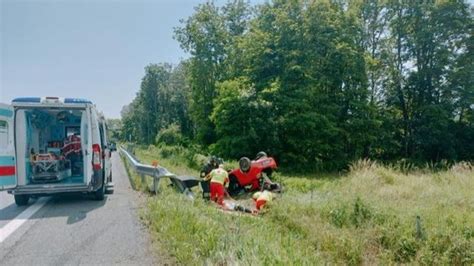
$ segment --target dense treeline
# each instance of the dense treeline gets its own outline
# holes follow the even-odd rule
[[[419,162],[449,160],[472,160],[474,156],[474,125],[473,10],[467,2],[459,1],[338,0],[288,1],[278,0],[255,6],[236,0],[219,7],[211,2],[199,5],[192,16],[182,21],[182,25],[176,29],[176,38],[191,57],[175,68],[166,64],[147,66],[138,96],[123,111],[123,138],[149,144],[154,143],[158,132],[171,126],[174,131],[178,130],[192,142],[200,144],[211,152],[234,158],[264,150],[277,157],[282,164],[296,168],[339,169],[354,159],[365,157],[386,161],[407,159]]]
[[[141,87],[136,97],[131,104],[124,106],[121,112],[122,122],[121,137],[125,140],[138,142],[148,144],[154,143],[158,132],[162,129],[172,124],[180,125],[180,131],[189,137],[193,134],[192,123],[188,113],[188,85],[186,82],[186,65],[183,63],[174,68],[169,64],[151,64],[145,68],[145,75],[142,80]]]

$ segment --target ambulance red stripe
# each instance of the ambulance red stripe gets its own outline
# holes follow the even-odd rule
[[[15,175],[15,166],[0,166],[0,176],[10,176]]]

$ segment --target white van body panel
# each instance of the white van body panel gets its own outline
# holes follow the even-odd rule
[[[13,108],[9,105],[0,103],[0,165],[3,169],[0,175],[0,190],[10,189],[17,186],[16,171],[15,149],[14,144],[14,112]]]

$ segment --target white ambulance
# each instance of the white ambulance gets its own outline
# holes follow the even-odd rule
[[[14,196],[17,205],[27,205],[30,197],[64,193],[84,193],[93,194],[96,200],[104,200],[104,194],[113,192],[110,152],[107,140],[107,127],[104,119],[89,100],[74,98],[44,97],[24,97],[13,100],[11,105],[0,103],[0,190],[6,190]]]

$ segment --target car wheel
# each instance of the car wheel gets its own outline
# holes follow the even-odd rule
[[[95,193],[94,196],[95,196],[95,200],[101,201],[104,200],[105,196],[105,191],[106,187],[104,181],[102,185]]]
[[[242,157],[239,161],[239,167],[241,171],[245,173],[249,171],[251,167],[251,163],[250,159],[246,157]]]
[[[30,197],[29,195],[14,195],[15,202],[17,206],[23,206],[27,205]]]

